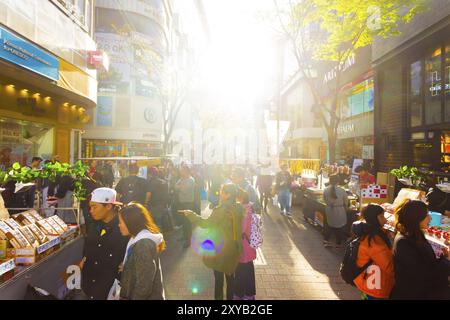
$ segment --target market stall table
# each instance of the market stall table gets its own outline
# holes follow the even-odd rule
[[[29,285],[41,288],[60,299],[64,297],[68,290],[66,286],[67,272],[68,266],[78,264],[82,257],[84,242],[84,237],[78,237],[66,243],[60,248],[44,258],[32,265],[27,267],[17,267],[18,272],[10,279],[0,284],[0,300],[20,300],[24,299],[28,284]]]
[[[323,195],[323,190],[316,188],[308,188],[305,193],[305,203],[303,209],[303,213],[306,220],[314,223],[314,224],[323,228],[326,221],[326,213],[325,215],[326,204]],[[347,212],[347,224],[345,228],[347,233],[350,234],[351,225],[356,219],[357,213],[358,211],[356,207],[351,206]],[[349,196],[349,200],[356,200],[356,197],[352,196]]]

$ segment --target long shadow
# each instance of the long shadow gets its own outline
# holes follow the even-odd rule
[[[279,233],[287,237],[292,241],[288,241],[287,247],[283,248],[283,252],[289,252],[293,244],[296,248],[309,264],[313,270],[325,275],[329,278],[329,286],[338,296],[344,299],[358,299],[358,294],[355,288],[355,295],[348,293],[353,290],[351,286],[347,284],[340,278],[339,271],[339,265],[343,258],[344,250],[332,248],[333,249],[324,248],[322,244],[323,237],[320,229],[311,225],[307,222],[303,221],[303,216],[301,208],[295,207],[293,211],[293,218],[274,219],[273,216],[280,215],[277,211],[278,207],[270,206],[269,213],[264,216],[264,219],[269,220],[269,225],[277,227]],[[291,266],[295,264],[292,257],[286,254],[287,259],[283,260],[286,264]],[[314,241],[318,244],[311,247],[311,241],[304,243],[305,237],[314,237]]]

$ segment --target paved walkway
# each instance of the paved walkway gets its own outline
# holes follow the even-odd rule
[[[316,228],[303,221],[300,209],[294,210],[294,219],[289,219],[279,214],[277,208],[271,207],[268,214],[264,214],[264,244],[258,252],[258,257],[255,263],[257,295],[257,300],[292,299],[360,299],[357,289],[343,282],[340,277],[338,269],[343,255],[343,249],[325,249],[322,244],[322,236]],[[214,281],[213,272],[205,267],[200,258],[191,248],[184,250],[176,240],[176,234],[166,235],[167,249],[161,257],[167,299],[192,300],[190,299],[209,300],[214,298]]]

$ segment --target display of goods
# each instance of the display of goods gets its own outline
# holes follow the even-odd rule
[[[53,235],[58,234],[48,222],[46,219],[44,219],[37,222],[36,221],[36,225],[41,229],[41,231],[47,235]]]
[[[31,246],[31,245],[23,234],[18,230],[15,229],[11,232],[7,233],[8,240],[15,249],[25,248]]]
[[[13,229],[18,229],[22,226],[12,218],[10,218],[4,221]]]
[[[33,216],[26,212],[24,212],[19,214],[14,218],[21,224],[24,225],[28,225],[36,222],[36,221]]]
[[[59,216],[55,215],[51,217],[50,218],[58,224],[64,231],[65,232],[69,230],[69,227]]]
[[[301,174],[305,169],[312,170],[315,172],[318,172],[320,168],[320,160],[318,159],[297,159],[293,160],[289,160],[290,173],[295,174]]]
[[[386,198],[387,200],[388,193],[388,189],[387,185],[361,185],[361,197],[364,198]]]
[[[56,232],[56,234],[60,235],[64,233],[64,229],[51,217],[48,217],[50,218],[45,219],[51,226]]]
[[[44,219],[45,218],[41,216],[36,210],[33,209],[26,212],[28,213],[37,221]]]
[[[39,246],[39,242],[36,238],[33,233],[28,227],[29,226],[24,226],[19,229],[19,230],[24,236],[27,240],[33,247],[37,247]]]
[[[445,231],[440,227],[432,226],[433,227],[429,227],[427,230],[428,235],[444,242],[448,243],[450,239],[450,233],[446,231]]]
[[[1,240],[5,240],[9,238],[7,238],[7,233],[10,232],[12,232],[13,229],[7,224],[3,221],[0,221],[0,238]]]
[[[48,239],[45,233],[42,232],[36,224],[32,224],[27,226],[33,233],[36,238],[40,244],[42,244],[48,241]]]

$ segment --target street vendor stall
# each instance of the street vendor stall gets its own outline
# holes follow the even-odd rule
[[[27,285],[38,286],[58,297],[62,298],[67,290],[63,275],[68,266],[76,264],[80,261],[82,253],[82,239],[79,235],[79,226],[66,224],[56,215],[46,218],[42,216],[35,210],[30,210],[12,216],[8,219],[0,220],[0,299],[23,299]]]
[[[54,179],[58,176],[70,176],[74,181],[75,189],[71,196],[75,198],[75,206],[68,208],[59,206],[57,211],[70,210],[75,214],[75,223],[71,224],[56,215],[47,216],[45,208],[39,206],[40,200],[35,208],[5,208],[3,199],[0,193],[0,210],[1,214],[0,223],[0,299],[23,299],[28,285],[40,287],[61,299],[67,291],[65,279],[67,267],[78,263],[81,258],[83,248],[80,225],[81,216],[79,208],[79,202],[84,196],[81,180],[85,178],[85,168],[80,162],[73,165],[56,163],[39,170],[34,170],[23,167],[16,163],[11,169],[2,173],[4,181],[15,181],[16,187],[16,193],[20,189],[17,185],[29,184],[40,179]]]
[[[432,219],[429,227],[425,236],[431,245],[437,257],[439,257],[444,251],[448,252],[450,243],[450,218],[434,212],[430,212]],[[385,210],[385,215],[387,222],[384,227],[392,239],[395,237],[395,218],[394,214],[395,208],[399,205],[406,199],[425,201],[425,192],[414,189],[405,188],[401,189],[393,204],[386,203],[382,205]]]
[[[305,195],[305,201],[303,209],[303,212],[305,220],[316,226],[320,227],[321,229],[325,227],[326,221],[326,213],[325,215],[326,204],[323,195],[324,190],[313,187],[309,187],[311,188],[307,188]],[[355,205],[357,197],[349,192],[348,193],[349,205],[349,209],[347,213],[347,220],[346,231],[349,235],[350,231],[351,225],[356,219],[358,210]]]

